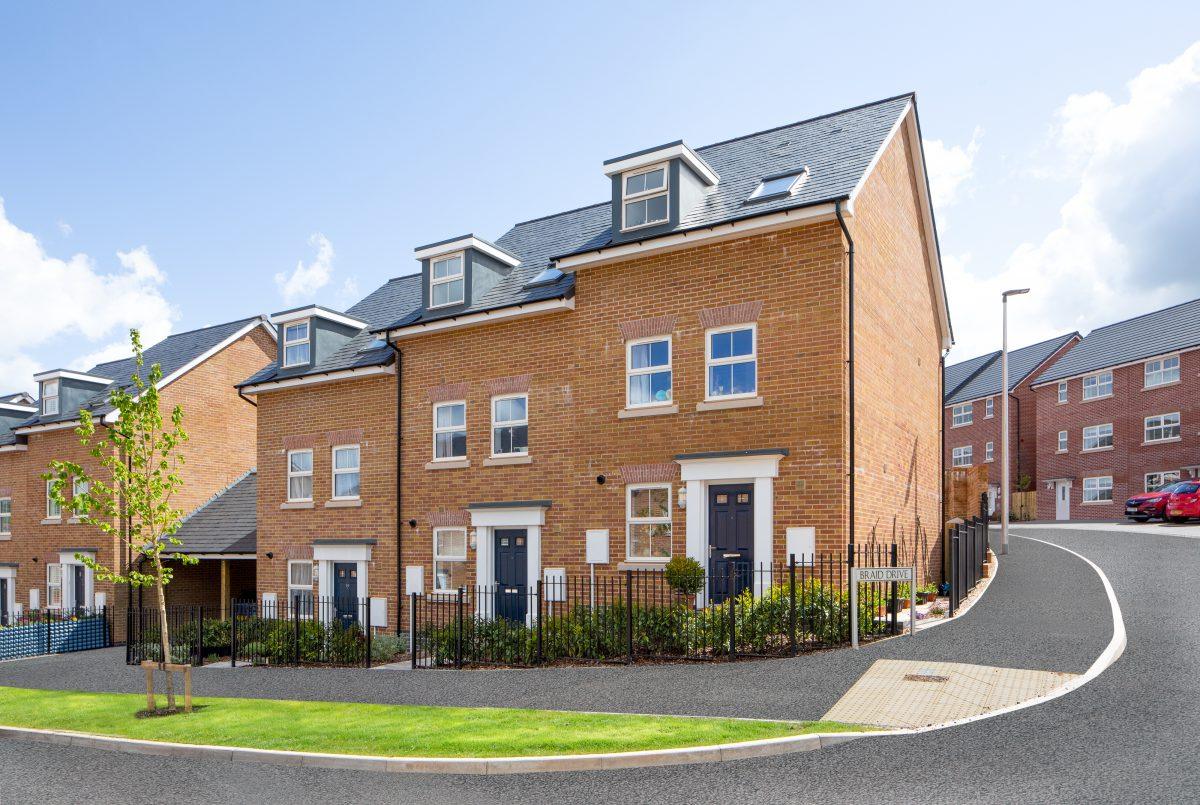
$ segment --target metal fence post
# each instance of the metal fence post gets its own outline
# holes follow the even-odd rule
[[[897,599],[898,585],[896,582],[890,582],[890,589],[889,611],[890,619],[890,631],[892,635],[896,635],[898,631],[898,603]],[[890,547],[890,563],[892,567],[898,567],[898,550],[897,545],[894,541]],[[910,597],[914,596],[915,592],[910,584]]]
[[[538,578],[536,587],[537,605],[536,638],[537,664],[543,664],[543,602],[544,580]]]
[[[199,605],[197,612],[197,633],[196,644],[197,648],[196,653],[196,666],[199,667],[203,665],[204,654],[203,637],[204,618],[203,617],[203,605]]]
[[[792,657],[797,656],[796,609],[796,559],[795,554],[790,554],[789,559],[789,648]]]
[[[365,657],[364,662],[367,669],[371,668],[372,640],[371,603],[370,597],[364,599],[365,603],[365,620],[366,626]]]
[[[632,664],[634,659],[633,622],[633,581],[632,570],[626,569],[626,633],[627,655],[627,662]]]
[[[133,626],[134,622],[133,611],[133,607],[127,608],[126,627],[126,664],[131,664],[133,656]]]
[[[954,617],[957,607],[959,588],[960,540],[958,527],[956,525],[952,532],[950,544],[951,569],[949,605],[949,617]]]
[[[235,668],[237,664],[237,633],[236,629],[237,619],[235,602],[232,598],[230,601],[230,648],[231,668]]]
[[[465,588],[461,586],[457,589],[455,656],[455,662],[456,668],[462,669],[463,665],[463,612]]]
[[[410,664],[412,670],[417,670],[419,666],[419,660],[417,652],[417,637],[416,633],[417,613],[417,595],[414,591],[411,595],[409,617],[409,642]]]
[[[727,564],[727,584],[726,593],[729,606],[729,660],[734,661],[736,654],[736,621],[735,600],[736,596],[734,591],[735,571],[735,563],[730,560]]]

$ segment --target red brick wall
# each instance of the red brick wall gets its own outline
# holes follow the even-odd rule
[[[1124,515],[1123,503],[1129,495],[1143,492],[1145,473],[1179,469],[1200,463],[1200,350],[1181,353],[1181,382],[1152,389],[1144,389],[1144,367],[1142,363],[1113,370],[1113,396],[1106,398],[1082,402],[1082,379],[1068,380],[1069,402],[1057,404],[1057,383],[1036,388],[1038,417],[1038,518],[1055,519],[1054,492],[1045,490],[1048,479],[1072,477],[1070,514],[1072,519],[1121,519]],[[1181,413],[1181,440],[1159,444],[1144,444],[1144,417],[1175,412]],[[1087,453],[1081,452],[1083,427],[1113,423],[1114,449]],[[1112,475],[1113,479],[1113,503],[1082,503],[1083,477]],[[1058,431],[1068,430],[1068,452],[1056,453]]]
[[[215,355],[163,389],[161,398],[164,415],[177,403],[184,406],[184,428],[190,436],[183,449],[186,461],[180,472],[185,484],[171,503],[187,514],[254,465],[257,420],[254,407],[239,398],[233,386],[275,358],[274,341],[261,327]],[[41,604],[46,604],[46,562],[58,562],[58,551],[68,548],[96,547],[98,561],[108,566],[124,565],[126,558],[118,555],[118,539],[104,536],[96,527],[69,523],[65,516],[61,523],[45,524],[45,491],[41,473],[48,471],[51,459],[79,461],[94,477],[102,472],[99,462],[80,443],[72,428],[30,434],[26,453],[0,454],[0,486],[13,489],[14,530],[11,540],[0,540],[0,562],[17,562],[17,600],[27,608],[31,586],[40,590]],[[110,605],[124,607],[127,598],[124,588],[119,591],[110,583],[96,581],[94,591],[106,593]]]

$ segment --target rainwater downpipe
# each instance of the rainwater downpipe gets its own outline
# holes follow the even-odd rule
[[[402,414],[402,352],[391,339],[389,330],[385,335],[385,339],[395,354],[395,376],[396,380],[395,405],[396,449],[395,464],[395,497],[396,581],[397,603],[396,635],[400,635],[404,632],[402,610],[405,595],[404,590],[404,568],[402,560],[402,549],[403,521],[401,504],[402,486],[401,468],[402,464],[401,438]]]
[[[855,362],[855,243],[844,219],[842,207],[843,201],[839,200],[835,202],[836,217],[847,242],[848,266],[848,353],[847,366],[848,370],[849,444],[849,479],[848,483],[849,503],[849,545],[853,546],[855,542],[856,513],[855,504],[856,473]]]

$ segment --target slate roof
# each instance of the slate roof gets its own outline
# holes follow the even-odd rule
[[[164,377],[182,368],[190,362],[212,349],[251,323],[262,320],[260,316],[243,319],[172,335],[144,350],[144,366],[141,376],[145,377],[151,366],[159,363]],[[98,391],[85,402],[85,407],[96,415],[104,415],[112,410],[108,402],[111,391],[119,387],[128,388],[133,385],[131,379],[136,368],[135,359],[129,358],[97,364],[84,374],[111,379],[111,383]],[[20,427],[68,421],[78,419],[78,409],[44,417],[38,414],[20,423]]]
[[[961,363],[946,367],[946,396],[944,404],[949,405],[999,394],[1003,389],[1001,351],[996,351]],[[1009,389],[1014,389],[1067,342],[1078,336],[1078,332],[1073,332],[1009,352]],[[954,386],[951,382],[952,378],[957,382]]]
[[[345,344],[312,367],[300,370],[282,370],[274,361],[237,386],[244,387],[281,379],[373,366],[390,364],[394,359],[394,351],[386,344],[369,348],[377,339],[373,332],[381,330],[397,319],[419,309],[421,301],[421,274],[410,274],[394,278],[345,311],[346,315],[368,324]]]
[[[0,395],[0,403],[17,404],[33,404],[27,401],[33,401],[33,396],[25,392],[18,392],[2,395]]]
[[[190,554],[236,554],[256,552],[256,501],[257,487],[256,470],[250,471],[192,513],[184,520],[175,536],[184,544],[176,549],[180,552]]]
[[[1042,384],[1185,349],[1200,346],[1200,299],[1196,299],[1096,329],[1034,380],[1034,384]]]
[[[647,239],[757,216],[848,198],[914,96],[907,94],[694,149],[721,177],[717,185],[691,210],[685,212],[677,227]],[[522,261],[503,281],[466,307],[447,312],[413,310],[375,329],[377,331],[572,295],[575,277],[569,273],[553,283],[532,286],[528,284],[557,258],[605,247],[613,241],[611,200],[517,224],[495,243]],[[808,177],[795,194],[760,202],[746,203],[762,178],[804,168],[808,168]]]

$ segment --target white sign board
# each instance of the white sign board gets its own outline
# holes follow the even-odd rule
[[[406,566],[406,595],[419,594],[423,594],[424,590],[424,566],[418,565],[416,566]]]
[[[370,623],[373,628],[387,628],[387,599],[383,597],[372,597],[370,600]]]
[[[585,532],[586,538],[586,561],[590,564],[609,564],[609,529],[590,529]]]
[[[790,562],[790,557],[795,556],[797,563],[803,563],[807,556],[807,561],[811,562],[816,552],[816,527],[787,527],[786,532],[786,557]]]
[[[909,602],[910,606],[909,619],[909,632],[911,637],[915,637],[916,616],[915,611],[915,593],[916,567],[853,567],[850,572],[851,610],[851,639],[852,647],[858,649],[859,625],[858,588],[860,583],[895,583],[908,582],[910,586]]]
[[[543,593],[546,602],[560,602],[566,600],[566,568],[544,568]]]

